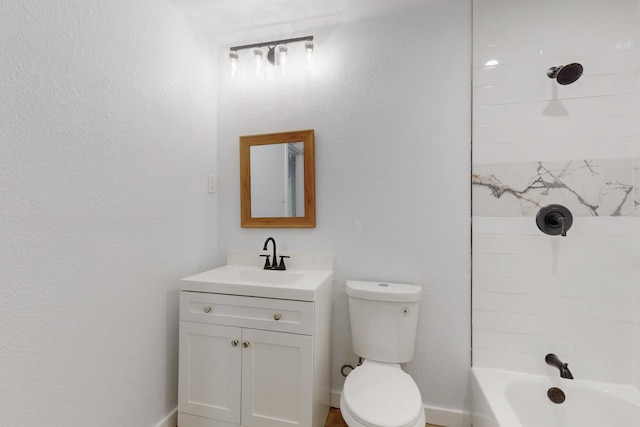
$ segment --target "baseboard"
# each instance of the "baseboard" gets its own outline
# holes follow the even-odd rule
[[[424,408],[426,421],[427,423],[445,427],[469,427],[470,425],[468,415],[462,411],[439,408],[425,405]],[[333,390],[331,396],[331,407],[340,408],[340,403],[341,391],[337,391]]]
[[[427,423],[447,427],[470,427],[469,416],[462,411],[426,406],[425,404],[425,415]]]
[[[171,413],[155,426],[156,427],[177,427],[178,412],[176,407]]]

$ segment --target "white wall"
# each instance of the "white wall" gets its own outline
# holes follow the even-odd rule
[[[632,344],[633,342],[632,364],[633,362],[633,375],[632,382],[636,389],[640,389],[640,285],[640,275],[637,271],[637,267],[636,266],[635,280],[633,291],[632,300],[634,303],[634,330]],[[634,248],[633,257],[635,265],[640,265],[640,218],[636,217],[634,223]]]
[[[633,297],[635,314],[634,319],[634,338],[633,342],[634,346],[633,354],[634,368],[634,383],[635,388],[640,389],[640,272],[636,266],[634,294]],[[640,216],[635,216],[635,242],[635,249],[634,254],[635,265],[640,267]],[[638,163],[636,163],[635,176],[635,188],[636,200],[640,200],[640,173],[638,173]],[[635,78],[636,103],[640,94],[640,79]],[[636,18],[640,23],[640,0],[636,0]],[[635,138],[636,144],[640,144],[640,128],[636,128],[637,133]],[[636,104],[636,117],[640,119],[640,104]]]
[[[206,193],[207,174],[215,167],[215,79],[209,48],[197,38],[178,10],[168,2],[120,1],[6,1],[2,3],[0,18],[0,388],[0,417],[4,426],[155,426],[175,408],[177,383],[177,279],[214,265],[216,256],[216,197]]]
[[[638,20],[636,0],[578,2],[571,0],[544,1],[478,0],[474,2],[473,247],[473,363],[479,366],[558,375],[543,362],[545,354],[553,352],[569,364],[576,378],[631,383],[639,346],[634,344],[634,323],[638,323],[634,300],[637,296],[637,217],[638,157],[640,153],[637,124]],[[534,217],[540,207],[552,203],[562,203],[574,212],[574,225],[565,238],[548,236],[537,230]],[[572,85],[561,86],[546,77],[548,67],[579,61],[584,67],[584,76]]]
[[[287,76],[230,75],[228,61],[220,54],[218,110],[219,233],[218,262],[222,265],[227,248],[259,250],[267,236],[275,236],[280,251],[335,254],[335,271],[333,389],[342,389],[341,365],[358,361],[351,351],[345,283],[346,279],[379,280],[421,284],[424,288],[416,356],[406,367],[420,386],[425,405],[459,411],[463,409],[470,361],[470,226],[469,222],[470,114],[470,2],[465,0],[428,7],[413,13],[312,30],[318,46],[312,72],[294,72],[292,63]],[[238,136],[310,128],[315,129],[317,224],[316,229],[240,229]]]

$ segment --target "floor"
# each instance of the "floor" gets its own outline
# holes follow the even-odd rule
[[[331,408],[326,422],[325,427],[347,427],[347,425],[344,421],[340,413],[339,409],[335,408]],[[441,427],[434,425],[430,424],[426,424],[426,427]]]

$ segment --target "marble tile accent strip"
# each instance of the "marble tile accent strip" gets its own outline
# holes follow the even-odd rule
[[[554,203],[564,205],[571,210],[574,216],[630,216],[634,214],[634,205],[638,204],[639,195],[633,190],[638,178],[634,178],[634,159],[623,159],[577,160],[507,164],[477,164],[473,166],[472,180],[473,216],[493,216],[502,217],[525,216],[535,216],[541,207]]]

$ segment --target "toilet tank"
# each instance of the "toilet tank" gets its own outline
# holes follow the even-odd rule
[[[353,351],[359,356],[375,361],[391,363],[402,363],[407,362],[413,359],[417,326],[419,302],[422,296],[422,286],[403,284],[360,281],[347,281],[346,287],[349,304]]]

